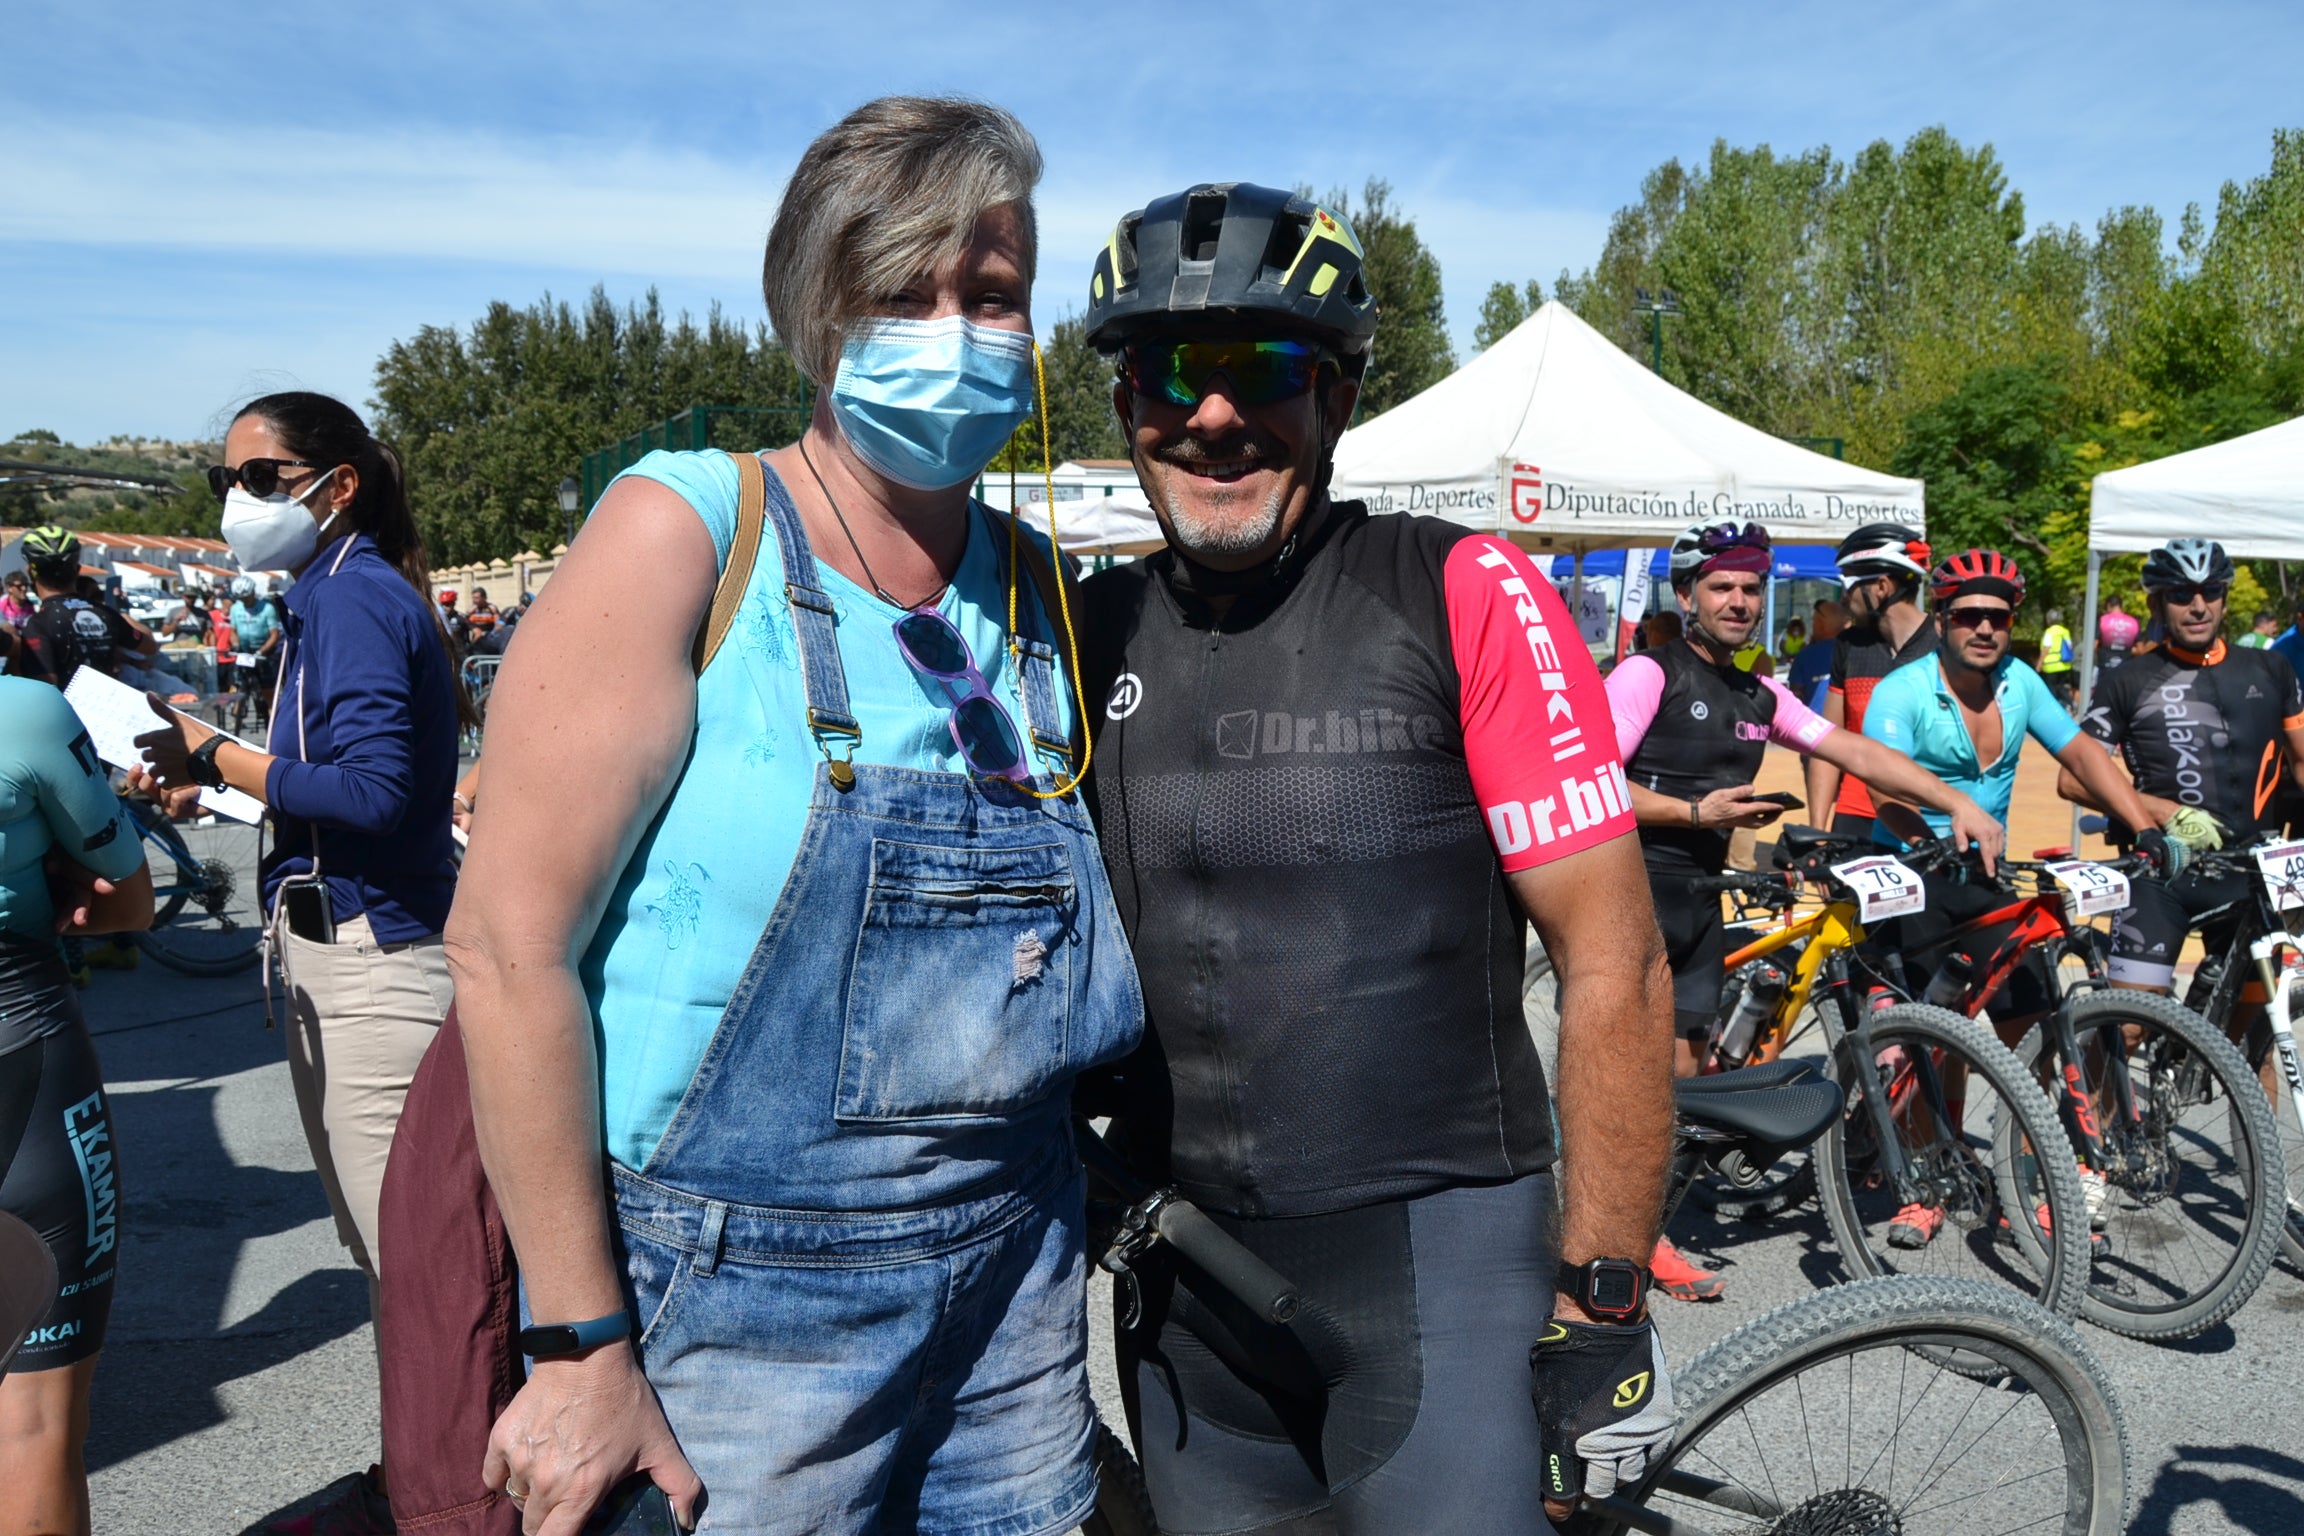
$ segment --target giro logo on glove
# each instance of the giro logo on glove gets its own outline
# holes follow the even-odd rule
[[[1555,1318],[1547,1323],[1530,1356],[1533,1391],[1544,1446],[1543,1489],[1549,1499],[1603,1498],[1643,1480],[1653,1459],[1669,1445],[1676,1421],[1668,1373],[1652,1323],[1625,1326],[1588,1324]]]

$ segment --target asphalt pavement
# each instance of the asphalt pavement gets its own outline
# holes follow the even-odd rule
[[[96,1389],[89,1455],[97,1532],[165,1536],[243,1533],[377,1456],[376,1378],[364,1285],[339,1246],[300,1130],[278,1033],[266,1031],[255,976],[198,981],[146,964],[134,974],[99,973],[84,999],[114,1100],[126,1213],[118,1299]],[[2119,1389],[2130,1426],[2138,1536],[2304,1532],[2304,1277],[2284,1262],[2233,1322],[2180,1346],[2137,1344],[2083,1328]],[[1838,1278],[1838,1262],[1821,1216],[1813,1207],[1761,1226],[1717,1226],[1694,1214],[1680,1224],[1685,1245],[1722,1263],[1729,1296],[1717,1304],[1666,1304],[1661,1320],[1672,1358],[1684,1362],[1731,1327]],[[1100,1400],[1116,1414],[1107,1348],[1096,1354]]]

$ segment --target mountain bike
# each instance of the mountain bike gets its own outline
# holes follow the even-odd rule
[[[2294,1034],[2294,1015],[2304,1001],[2304,857],[2304,843],[2268,840],[2250,849],[2207,854],[2198,861],[2206,874],[2245,873],[2251,884],[2251,899],[2204,913],[2198,926],[2209,929],[2228,917],[2238,919],[2229,938],[2197,968],[2185,994],[2185,1003],[2225,1037],[2239,1039],[2246,1060],[2271,1100],[2282,1155],[2271,1173],[2280,1205],[2280,1245],[2292,1263],[2304,1265],[2304,1068]]]
[[[1728,872],[1693,882],[1697,897],[1729,892],[1756,906],[1789,912],[1801,902],[1804,882],[1827,892],[1820,909],[1791,918],[1743,947],[1712,1047],[1714,1062],[1752,1059],[1763,1048],[1775,1056],[1813,1003],[1830,1076],[1843,1093],[1843,1112],[1810,1149],[1813,1181],[1843,1260],[1855,1278],[1895,1273],[1949,1274],[2008,1285],[2067,1317],[2078,1308],[2089,1270],[2080,1173],[2047,1097],[2009,1049],[1984,1028],[1952,1012],[1909,1001],[1863,951],[1865,897],[1849,881],[1898,881],[1893,860],[1815,829],[1793,827],[1777,845],[1781,873]],[[1740,1196],[1779,1206],[1802,1194],[1797,1165],[1790,1171],[1737,1170],[1714,1208],[1730,1208]],[[1737,1018],[1748,998],[1762,1011],[1752,1045],[1737,1037]],[[1918,879],[1897,886],[1909,901]]]
[[[164,966],[187,975],[218,978],[244,970],[257,963],[264,927],[258,878],[259,832],[257,827],[213,814],[188,823],[175,823],[148,799],[124,796],[126,812],[144,843],[154,882],[154,915],[151,927],[134,935],[138,948]]]
[[[2046,967],[2054,976],[2054,1008],[2024,1032],[2013,1049],[2027,1071],[2050,1091],[2082,1172],[2094,1237],[2081,1317],[2132,1338],[2163,1340],[2193,1337],[2239,1310],[2262,1282],[2277,1249],[2282,1205],[2271,1183],[2280,1142],[2267,1100],[2237,1047],[2203,1017],[2159,994],[2109,986],[2105,935],[2074,920],[2076,906],[2107,912],[2126,906],[2128,877],[2148,869],[2139,860],[2075,861],[2066,849],[2040,850],[2045,860],[2003,859],[1994,877],[1939,843],[1914,856],[2010,898],[1928,946],[1905,951],[1903,964],[1931,975],[1954,962],[1964,974],[1949,1007],[1977,1019],[2021,966]]]
[[[1585,1506],[1563,1529],[1564,1536],[1608,1536],[1628,1530],[1667,1536],[1929,1536],[1933,1533],[2062,1532],[2069,1536],[2114,1536],[2125,1528],[2129,1503],[2125,1418],[2107,1376],[2070,1325],[2000,1285],[1934,1276],[1886,1276],[1828,1289],[1765,1314],[1703,1351],[1674,1377],[1682,1418],[1674,1440],[1637,1487]],[[1668,1206],[1696,1181],[1692,1155],[1730,1179],[1780,1157],[1841,1117],[1838,1085],[1811,1077],[1806,1063],[1782,1060],[1676,1084],[1679,1136]]]

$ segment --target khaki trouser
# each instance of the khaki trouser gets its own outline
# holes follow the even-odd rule
[[[378,944],[364,913],[338,925],[334,944],[317,943],[277,929],[289,1014],[287,1054],[305,1132],[344,1246],[369,1280],[372,1304],[376,1301],[378,1208],[386,1162],[410,1083],[446,1014],[453,993],[439,935],[402,943]]]

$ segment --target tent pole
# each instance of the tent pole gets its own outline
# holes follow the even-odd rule
[[[1775,647],[1777,604],[1777,581],[1773,556],[1771,561],[1766,588],[1763,631],[1761,637],[1761,649],[1773,656]]]
[[[2095,679],[2095,662],[2098,639],[2097,612],[2099,603],[2102,554],[2091,548],[2088,558],[2084,610],[2084,625],[2081,645],[2079,705],[2084,716],[2092,696]],[[2077,858],[2081,845],[2080,807],[2076,801],[2071,810],[2069,842]]]

